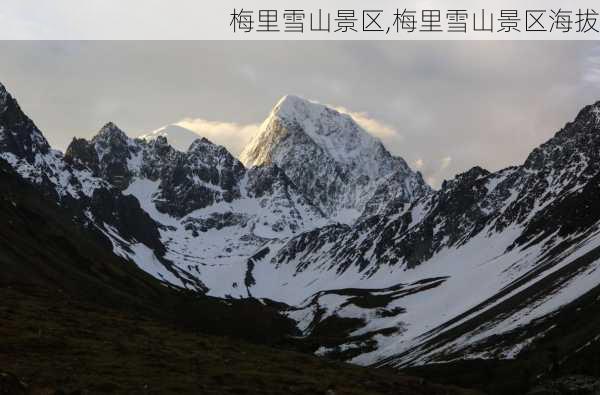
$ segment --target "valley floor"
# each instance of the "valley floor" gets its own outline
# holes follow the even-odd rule
[[[0,287],[0,373],[0,393],[19,393],[19,388],[10,386],[10,378],[13,374],[27,386],[20,393],[27,394],[116,393],[139,394],[192,393],[201,394],[476,394],[476,392],[438,385],[383,369],[369,369],[321,359],[310,355],[255,345],[230,338],[211,336],[181,330],[163,322],[83,303],[58,292],[36,287]]]

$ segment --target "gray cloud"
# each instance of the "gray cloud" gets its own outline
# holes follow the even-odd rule
[[[211,125],[234,124],[244,131],[254,130],[243,126],[259,124],[281,96],[291,93],[344,109],[364,117],[363,123],[373,125],[390,151],[405,158],[414,167],[418,167],[434,185],[477,164],[492,170],[523,161],[530,150],[548,138],[574,116],[582,106],[600,99],[600,51],[597,44],[585,42],[488,42],[0,42],[0,78],[16,96],[24,108],[56,147],[63,149],[73,136],[90,137],[108,120],[114,121],[130,134],[135,135],[187,119],[203,120]],[[239,142],[225,132],[220,140],[217,127],[211,130],[213,138],[237,151]]]

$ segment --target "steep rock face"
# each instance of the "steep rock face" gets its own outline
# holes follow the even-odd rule
[[[64,162],[62,153],[51,149],[47,141],[41,132],[36,126],[23,112],[17,102],[6,90],[4,86],[0,84],[0,157],[7,161],[22,177],[37,185],[44,194],[59,200],[77,199],[83,196],[91,196],[94,190],[102,186],[101,180],[95,179],[89,170],[85,169],[78,171],[70,168]]]
[[[529,219],[528,228],[520,242],[531,241],[532,235],[545,236],[558,231],[561,236],[583,228],[594,220],[600,219],[593,205],[582,206],[575,217],[561,217],[560,224],[550,218],[556,218],[565,206],[572,205],[570,201],[582,199],[586,192],[592,189],[600,171],[600,101],[582,109],[573,122],[568,123],[551,139],[534,150],[529,156],[523,166],[523,191],[529,191],[529,195],[523,192],[516,199],[524,205],[514,216]],[[580,227],[572,227],[572,223],[580,223]]]
[[[13,154],[15,157],[26,160],[27,162],[32,163],[38,154],[45,155],[49,153],[50,147],[47,141],[35,125],[21,110],[17,102],[8,92],[4,86],[0,82],[0,152]]]
[[[266,165],[252,168],[248,170],[244,181],[246,196],[259,200],[259,205],[267,209],[272,216],[277,219],[272,229],[276,231],[288,228],[294,233],[299,233],[304,230],[310,229],[317,224],[324,222],[325,215],[304,196],[298,191],[295,186],[283,171],[277,165]]]
[[[157,224],[147,213],[142,210],[138,201],[134,197],[121,195],[110,189],[98,189],[94,193],[89,204],[90,219],[95,223],[102,224],[108,224],[116,229],[119,237],[124,240],[138,243],[142,243],[151,249],[158,257],[162,257],[165,252],[165,247],[160,239],[160,235]]]
[[[354,122],[351,117],[325,106],[293,96],[285,96],[277,105],[239,157],[246,166],[275,164],[281,168],[303,194],[321,209],[328,216],[338,221],[352,224],[367,208],[367,214],[377,213],[383,200],[393,197],[409,203],[428,190],[420,174],[413,172],[403,160],[392,156],[378,140],[367,133]]]
[[[84,139],[73,138],[65,153],[65,161],[75,168],[82,170],[86,168],[90,169],[97,176],[100,172],[98,156],[94,145]]]
[[[186,154],[178,155],[172,166],[162,174],[160,200],[157,201],[157,209],[178,216],[182,216],[194,210],[204,208],[221,201],[229,203],[236,199],[241,197],[239,183],[245,172],[243,165],[228,152],[224,147],[215,145],[203,137],[191,144]]]
[[[130,182],[131,176],[129,169],[129,164],[139,151],[139,147],[132,142],[121,129],[119,129],[113,122],[107,123],[91,141],[97,153],[99,164],[99,170],[100,176],[115,186],[122,189],[126,188]]]
[[[132,162],[129,171],[140,176],[142,176],[154,181],[158,181],[167,177],[167,174],[170,170],[172,165],[180,160],[181,153],[171,147],[165,137],[159,136],[159,137],[146,143],[140,142],[138,154],[134,161]]]
[[[144,178],[160,182],[160,192],[154,199],[158,209],[162,212],[179,217],[222,201],[229,202],[240,197],[239,182],[245,171],[243,165],[221,146],[217,146],[204,138],[195,140],[186,152],[177,151],[169,145],[165,137],[161,136],[151,140],[131,139],[113,123],[107,123],[89,143],[76,139],[67,149],[68,157],[92,169],[97,169],[97,175],[121,190],[126,190],[134,179]],[[95,152],[90,153],[90,146]]]

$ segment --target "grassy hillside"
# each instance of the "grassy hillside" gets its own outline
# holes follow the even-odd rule
[[[230,337],[204,335],[196,331],[184,330],[140,315],[126,314],[119,311],[77,301],[63,293],[35,288],[1,287],[0,295],[0,371],[10,372],[28,384],[31,393],[53,393],[58,389],[64,392],[148,394],[180,393],[223,394],[325,394],[329,388],[337,394],[468,394],[472,392],[426,383],[419,379],[407,377],[390,370],[364,368],[328,361],[304,354],[256,345]]]

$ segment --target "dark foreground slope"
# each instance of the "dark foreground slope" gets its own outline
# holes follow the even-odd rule
[[[117,257],[94,239],[94,234],[73,224],[61,207],[40,197],[39,193],[19,178],[6,163],[0,161],[0,347],[0,393],[14,394],[97,393],[184,393],[225,394],[229,393],[300,394],[324,393],[333,386],[336,394],[460,394],[470,392],[434,385],[387,370],[362,368],[323,360],[312,356],[275,348],[295,333],[290,322],[278,315],[276,309],[254,301],[219,300],[167,287],[132,264]]]
[[[81,393],[172,394],[325,394],[329,388],[335,388],[335,394],[468,394],[472,392],[426,383],[419,379],[403,376],[394,371],[382,369],[369,369],[323,360],[313,356],[256,345],[233,338],[203,335],[192,331],[183,331],[159,321],[79,302],[60,293],[33,288],[14,288],[2,287],[0,291],[0,371],[11,372],[28,384],[30,393],[53,394],[58,388],[65,393]]]
[[[276,344],[284,337],[294,333],[294,324],[278,314],[275,308],[267,307],[255,300],[225,301],[170,287],[142,271],[135,265],[113,254],[95,232],[74,224],[68,212],[52,201],[42,198],[38,191],[20,178],[5,161],[0,160],[0,265],[0,286],[43,288],[60,292],[72,298],[137,314],[144,314],[208,333],[215,333],[240,337],[254,341]]]

